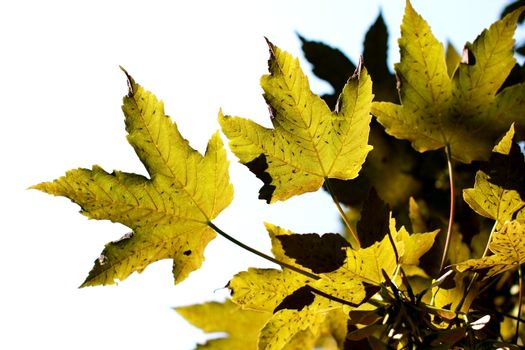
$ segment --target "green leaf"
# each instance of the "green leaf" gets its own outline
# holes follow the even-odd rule
[[[230,148],[239,159],[264,182],[259,198],[264,199],[269,203],[279,200],[283,201],[293,196],[318,190],[326,178],[352,179],[356,177],[368,153],[373,148],[367,144],[369,130],[371,101],[373,96],[371,92],[372,83],[365,69],[359,70],[346,84],[340,97],[336,112],[331,112],[325,102],[310,91],[308,80],[301,70],[297,60],[269,42],[270,52],[269,68],[270,74],[262,77],[261,83],[271,114],[271,118],[274,128],[268,129],[246,119],[220,115],[219,119],[223,131],[230,140]]]
[[[515,11],[485,30],[472,44],[467,44],[463,61],[456,70],[453,79],[449,77],[451,63],[447,64],[443,47],[433,35],[428,25],[407,0],[399,41],[401,60],[395,67],[399,80],[401,105],[384,102],[375,102],[371,110],[389,134],[398,138],[409,140],[417,151],[422,152],[450,146],[452,155],[455,159],[467,163],[488,158],[493,144],[509,127],[515,121],[523,122],[525,108],[523,103],[524,87],[520,84],[508,87],[498,94],[499,90],[515,63],[513,55],[513,36],[517,20],[522,10]]]
[[[219,332],[227,333],[227,336],[209,340],[204,344],[197,346],[197,350],[256,350],[260,331],[271,316],[271,313],[248,310],[243,309],[229,300],[227,300],[223,303],[215,302],[209,302],[202,304],[179,307],[175,310],[192,324],[197,327],[208,333]]]
[[[181,135],[176,126],[164,113],[164,105],[153,94],[145,90],[128,75],[129,93],[124,99],[123,106],[129,142],[148,171],[150,177],[116,171],[111,174],[96,166],[91,169],[77,169],[69,171],[66,175],[52,182],[41,183],[33,188],[58,196],[64,196],[81,206],[83,215],[98,220],[109,220],[128,226],[132,231],[121,239],[107,244],[82,286],[105,285],[127,278],[131,273],[143,271],[150,263],[163,259],[172,259],[174,263],[173,270],[175,281],[179,282],[186,278],[190,272],[200,267],[204,258],[203,251],[208,242],[215,237],[215,233],[208,225],[233,199],[233,187],[229,182],[228,163],[223,145],[218,133],[214,134],[209,142],[204,156],[195,151]]]
[[[495,254],[478,259],[471,259],[455,265],[456,270],[460,272],[475,270],[484,274],[483,280],[504,272],[515,269],[525,262],[525,222],[518,220],[514,220],[505,222],[499,230],[494,233],[492,240],[489,245],[489,249]]]

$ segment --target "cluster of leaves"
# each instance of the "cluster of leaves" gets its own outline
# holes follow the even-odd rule
[[[161,259],[172,259],[175,283],[183,280],[202,264],[204,248],[218,234],[279,265],[280,269],[247,269],[230,280],[231,300],[181,307],[176,310],[192,323],[208,332],[227,332],[227,336],[199,345],[198,349],[383,349],[516,348],[525,335],[520,327],[523,289],[520,265],[525,262],[525,160],[517,142],[525,140],[525,86],[522,67],[515,63],[513,34],[524,8],[512,10],[466,46],[461,57],[450,44],[447,49],[434,37],[426,21],[407,3],[399,41],[401,55],[395,78],[386,65],[387,30],[380,15],[366,36],[363,61],[355,65],[338,50],[301,37],[306,58],[314,65],[314,73],[329,82],[340,95],[317,96],[311,90],[297,59],[269,42],[269,73],[260,79],[274,128],[265,128],[247,119],[219,114],[219,122],[234,155],[264,183],[258,197],[272,203],[324,188],[330,193],[347,229],[339,234],[298,234],[266,222],[273,258],[235,240],[211,222],[233,199],[225,149],[218,132],[211,137],[204,156],[193,149],[164,111],[162,102],[135,82],[126,72],[130,89],[123,103],[128,140],[147,170],[149,177],[117,171],[109,173],[100,168],[70,170],[62,178],[33,187],[42,191],[72,199],[87,217],[122,223],[132,230],[122,238],[107,244],[82,286],[109,285]]]

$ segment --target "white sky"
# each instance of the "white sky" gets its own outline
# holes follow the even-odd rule
[[[360,55],[364,34],[381,9],[390,27],[393,63],[397,58],[396,42],[404,4],[402,0],[366,1],[132,1],[18,1],[0,2],[0,89],[2,128],[0,146],[3,162],[0,185],[2,222],[0,252],[0,349],[177,349],[188,350],[206,337],[179,317],[170,307],[223,298],[228,293],[223,287],[233,274],[249,266],[271,266],[219,237],[208,246],[204,266],[179,285],[173,286],[170,261],[157,262],[140,275],[135,274],[115,287],[78,288],[106,243],[129,231],[126,227],[106,222],[90,221],[78,214],[78,207],[65,199],[26,190],[27,186],[60,177],[66,170],[98,164],[109,171],[116,169],[144,174],[143,168],[125,139],[121,100],[126,91],[125,77],[117,66],[123,65],[137,81],[165,101],[166,109],[195,148],[202,151],[210,135],[219,128],[216,118],[220,107],[228,114],[245,116],[268,125],[268,114],[258,85],[260,76],[266,72],[268,54],[263,36],[297,56],[301,54],[295,31],[308,38],[322,40],[341,49],[354,59]],[[268,221],[299,232],[325,232],[338,230],[338,216],[329,199],[322,193],[300,196],[286,203],[269,206],[255,198],[261,183],[230,156],[232,181],[236,191],[234,203],[215,221],[219,226],[239,239],[261,250],[269,251],[269,242],[261,222]],[[458,49],[496,19],[506,1],[480,0],[475,1],[413,0],[413,6],[427,19],[440,41],[451,39]],[[313,91],[322,92],[327,85],[312,81]]]

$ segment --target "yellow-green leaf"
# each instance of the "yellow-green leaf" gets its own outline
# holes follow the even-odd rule
[[[240,272],[233,277],[228,284],[228,288],[232,290],[232,300],[245,308],[256,310],[273,312],[278,305],[283,301],[283,299],[312,280],[310,280],[302,275],[287,269],[283,270],[271,269],[250,268],[246,271]]]
[[[317,287],[323,288],[323,283],[318,285],[316,280],[290,270],[262,269],[251,268],[246,271],[239,273],[229,282],[228,286],[232,292],[232,300],[246,309],[265,311],[274,313],[261,332],[259,343],[259,349],[281,349],[292,350],[313,349],[315,344],[323,337],[330,336],[334,332],[333,336],[340,341],[341,335],[338,325],[332,325],[337,313],[341,313],[343,303],[333,300],[321,295],[316,291]],[[272,240],[272,251],[277,259],[311,273],[311,269],[298,263],[297,260],[308,265],[318,259],[314,257],[310,259],[302,256],[292,258],[286,255],[289,251],[293,251],[297,248],[296,239],[303,236],[306,240],[306,249],[313,249],[309,243],[319,240],[319,244],[326,245],[325,249],[329,250],[332,243],[333,237],[325,243],[321,235],[314,238],[309,235],[294,234],[288,230],[266,223],[266,227]],[[344,300],[350,303],[360,304],[368,297],[367,290],[360,280],[350,281],[345,291]],[[338,244],[334,244],[333,249],[341,249]],[[328,294],[335,296],[330,289]],[[293,243],[287,240],[293,237]]]
[[[421,152],[443,147],[441,122],[449,107],[451,92],[451,81],[448,75],[447,68],[443,46],[433,35],[426,21],[414,10],[409,1],[407,1],[405,13],[401,27],[401,37],[399,41],[401,60],[395,67],[400,86],[400,97],[402,105],[384,102],[374,103],[372,111],[389,134],[399,138],[410,140],[415,149]]]
[[[449,77],[453,77],[453,76],[461,61],[461,57],[452,44],[450,42],[447,44],[446,53],[446,58],[447,70]]]
[[[471,44],[467,44],[462,62],[456,70],[451,80],[450,73],[453,69],[453,59],[445,56],[443,47],[433,35],[428,25],[407,0],[399,41],[401,61],[395,67],[398,78],[401,105],[383,102],[375,102],[372,107],[372,111],[389,134],[398,138],[409,140],[417,151],[423,152],[449,146],[453,157],[462,162],[469,163],[474,160],[484,160],[488,158],[493,144],[509,127],[515,120],[523,124],[525,117],[524,88],[521,84],[509,87],[497,94],[515,62],[513,55],[513,36],[518,18],[523,9],[517,10],[498,21],[485,31]]]
[[[314,304],[298,311],[287,309],[279,311],[270,319],[261,332],[258,347],[259,350],[278,350],[285,349],[287,344],[297,335],[309,335],[306,349],[313,349],[315,342],[319,336],[319,331],[323,324],[326,318],[326,313],[319,312]],[[320,303],[324,303],[322,297],[316,297]]]
[[[218,332],[226,333],[228,336],[209,340],[204,344],[197,345],[196,350],[256,350],[260,331],[271,316],[271,313],[243,309],[229,300],[227,300],[223,303],[215,302],[209,302],[202,304],[180,307],[176,308],[177,312],[193,325],[200,328],[207,333]]]
[[[512,145],[514,141],[515,132],[514,123],[513,123],[507,132],[503,137],[493,149],[493,152],[499,153],[505,155],[509,155],[511,151]]]
[[[413,232],[423,232],[427,231],[427,227],[424,216],[419,204],[413,197],[409,197],[409,217]]]
[[[482,164],[482,169],[476,173],[474,188],[465,189],[463,192],[464,201],[475,211],[481,215],[495,220],[502,223],[508,220],[512,219],[514,213],[525,205],[520,193],[524,193],[523,184],[523,175],[522,171],[525,167],[523,156],[519,148],[514,142],[514,123],[508,131],[500,141],[493,149],[493,153],[488,163]]]
[[[405,266],[413,265],[414,266],[419,266],[419,260],[433,245],[436,237],[439,232],[439,229],[431,232],[409,234],[407,230],[402,226],[397,232],[397,241],[403,247],[401,256],[400,257],[400,263]],[[395,229],[395,221],[391,219],[391,224],[390,229],[392,233]]]
[[[346,258],[342,266],[333,272],[322,274],[321,279],[312,284],[320,290],[334,296],[357,304],[356,301],[364,300],[371,293],[378,290],[370,286],[378,286],[384,281],[383,270],[390,276],[394,273],[397,263],[394,249],[387,234],[381,240],[368,247],[355,250],[351,248],[345,248]]]
[[[461,272],[473,270],[477,271],[481,270],[485,271],[483,279],[487,279],[493,276],[509,270],[515,269],[525,262],[525,222],[518,220],[512,220],[504,224],[499,230],[494,233],[492,240],[489,245],[489,249],[495,254],[478,259],[471,259],[455,265],[456,269]]]
[[[262,77],[261,83],[271,114],[273,129],[266,128],[244,118],[220,115],[219,119],[223,131],[230,140],[230,148],[241,161],[264,182],[259,198],[264,199],[269,203],[279,200],[285,200],[295,195],[318,190],[326,178],[351,179],[356,177],[368,153],[373,148],[367,144],[368,140],[372,94],[372,84],[366,69],[360,69],[348,80],[339,99],[336,111],[332,112],[321,98],[311,92],[307,78],[301,70],[297,59],[270,43],[270,53],[269,68],[270,74]]]
[[[501,222],[511,219],[513,214],[525,204],[516,190],[507,190],[490,182],[490,176],[479,170],[476,174],[474,188],[465,189],[463,192],[463,198],[472,209],[481,215],[495,220]]]
[[[514,41],[513,37],[522,8],[512,12],[483,31],[472,44],[467,42],[464,51],[464,62],[459,67],[457,73],[454,77],[453,92],[457,109],[463,113],[472,116],[484,110],[492,101],[516,62],[514,55]]]
[[[194,150],[180,134],[176,125],[164,113],[163,103],[128,76],[129,94],[124,98],[123,107],[129,141],[149,173],[150,177],[116,171],[110,174],[96,165],[91,169],[77,169],[69,171],[66,175],[52,182],[41,183],[33,188],[55,195],[67,197],[80,206],[83,214],[90,218],[118,222],[127,226],[133,231],[117,241],[108,243],[82,286],[114,284],[116,280],[123,280],[135,271],[140,272],[151,263],[161,259],[173,259],[173,273],[176,282],[183,281],[191,271],[199,268],[204,258],[203,251],[208,242],[215,237],[215,232],[208,226],[208,222],[217,216],[233,199],[233,187],[229,182],[228,163],[223,145],[218,133],[214,134],[209,142],[204,156]]]

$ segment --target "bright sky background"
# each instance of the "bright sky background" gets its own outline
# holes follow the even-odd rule
[[[90,221],[78,214],[78,207],[67,200],[27,190],[28,186],[63,175],[66,170],[98,164],[109,171],[115,169],[146,174],[125,138],[121,99],[127,91],[125,78],[118,66],[123,65],[137,81],[165,101],[166,112],[171,115],[194,147],[203,151],[210,135],[219,128],[216,118],[220,107],[227,114],[244,116],[269,126],[268,112],[261,95],[258,78],[266,72],[268,52],[263,36],[267,36],[275,44],[301,58],[305,70],[309,67],[301,56],[297,32],[310,39],[318,39],[341,49],[355,60],[361,52],[364,34],[381,9],[390,29],[391,63],[397,60],[397,40],[404,4],[402,0],[366,1],[134,1],[37,1],[17,0],[0,2],[0,88],[2,131],[0,146],[2,157],[0,255],[0,348],[5,349],[191,349],[206,338],[201,332],[190,326],[170,308],[176,306],[221,299],[228,293],[223,287],[234,274],[249,266],[270,267],[268,263],[243,251],[219,237],[208,246],[204,266],[179,285],[173,286],[170,261],[157,262],[140,275],[135,274],[117,286],[78,289],[106,242],[116,239],[129,231],[126,227],[106,222]],[[337,212],[328,197],[322,193],[301,196],[282,204],[269,206],[256,199],[260,182],[230,156],[232,181],[236,191],[235,201],[215,220],[219,227],[252,246],[268,252],[270,244],[261,222],[268,221],[299,232],[327,232],[339,229]],[[413,0],[414,7],[426,18],[441,41],[451,40],[458,49],[496,19],[506,1],[484,0]],[[312,89],[318,93],[326,90],[326,85],[312,80]]]

